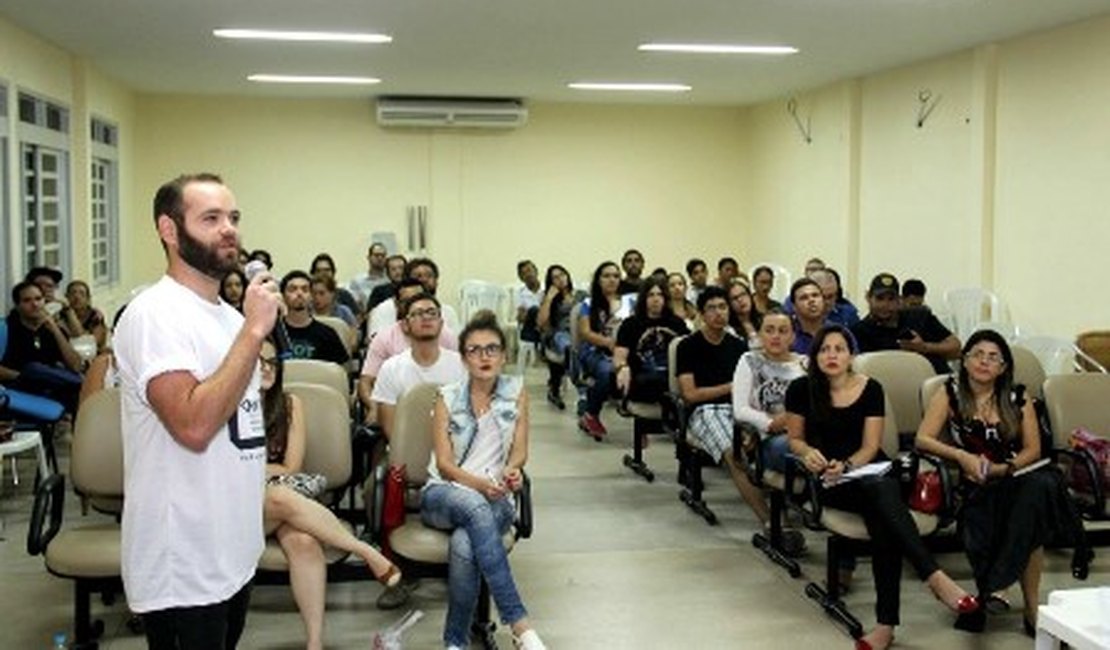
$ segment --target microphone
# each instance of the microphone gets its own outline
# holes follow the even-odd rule
[[[285,360],[292,358],[293,354],[291,340],[289,336],[283,319],[280,312],[276,319],[274,327],[271,333],[274,339],[274,344],[278,358]],[[265,263],[259,260],[252,260],[245,266],[244,273],[249,282],[260,273],[268,270]]]

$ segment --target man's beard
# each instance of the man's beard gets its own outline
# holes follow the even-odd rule
[[[236,248],[235,254],[222,258],[217,246],[208,246],[189,234],[183,223],[178,225],[178,252],[183,261],[205,275],[217,280],[222,280],[226,274],[238,268],[238,253]]]

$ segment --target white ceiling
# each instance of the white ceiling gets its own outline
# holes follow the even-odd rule
[[[517,97],[545,101],[624,101],[693,104],[748,104],[827,83],[1110,12],[1110,0],[169,0],[0,0],[0,13],[19,26],[87,59],[102,71],[143,92],[320,97],[415,94],[420,95]],[[212,28],[243,27],[384,32],[395,37],[391,45],[286,44],[225,41],[211,37]],[[790,57],[752,57],[640,53],[635,46],[646,41],[718,42],[793,45],[802,51]],[[384,83],[367,88],[296,87],[253,84],[244,79],[250,73],[336,74],[380,77]],[[694,91],[681,95],[589,93],[566,88],[570,81],[684,82]]]

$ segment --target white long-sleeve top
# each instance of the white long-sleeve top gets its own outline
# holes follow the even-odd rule
[[[732,402],[734,418],[741,424],[750,424],[762,434],[766,434],[772,418],[783,411],[786,391],[790,382],[806,373],[801,355],[791,353],[789,361],[775,361],[768,359],[761,350],[753,350],[744,354],[737,364],[732,383]]]

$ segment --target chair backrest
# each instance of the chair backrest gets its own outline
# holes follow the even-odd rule
[[[504,288],[494,283],[480,280],[466,280],[461,283],[459,288],[461,317],[463,323],[469,322],[475,313],[484,309],[493,311],[497,315],[499,322],[507,322],[509,307],[511,299],[510,292]]]
[[[343,487],[350,480],[352,464],[350,433],[351,422],[345,395],[326,386],[301,383],[285,383],[285,390],[299,398],[304,410],[306,441],[304,471],[322,474],[326,477],[329,490],[336,490]]]
[[[580,300],[572,306],[569,317],[572,356],[576,356],[578,351],[580,340],[580,335],[578,326],[578,322],[581,315],[583,304]]]
[[[883,433],[881,443],[881,448],[886,455],[892,459],[898,457],[900,450],[899,430],[897,425],[898,417],[898,412],[892,403],[889,395],[884,395],[884,406],[885,412]]]
[[[1023,336],[1018,339],[1017,344],[1031,351],[1039,360],[1046,375],[1065,374],[1074,373],[1078,367],[1077,357],[1081,353],[1072,342],[1062,338],[1047,336]]]
[[[405,465],[407,479],[411,487],[423,485],[428,479],[427,468],[433,450],[432,419],[435,404],[438,394],[438,385],[429,383],[416,385],[404,393],[398,400],[394,411],[393,432],[390,439],[389,459],[391,465]]]
[[[784,266],[779,264],[767,262],[763,262],[751,266],[748,273],[748,276],[753,284],[752,289],[754,292],[755,270],[761,267],[767,267],[771,269],[774,275],[773,286],[770,293],[771,297],[779,302],[783,302],[789,294],[789,290],[793,281],[793,277],[790,271]]]
[[[677,395],[681,393],[678,382],[677,369],[677,349],[680,342],[687,337],[683,336],[678,336],[671,340],[668,346],[668,363],[667,367],[668,383],[668,389],[670,393]]]
[[[1044,387],[1045,402],[1056,446],[1061,447],[1066,446],[1070,434],[1077,428],[1083,427],[1100,436],[1110,436],[1110,374],[1098,373],[1079,373],[1067,375],[1055,375],[1047,377]]]
[[[945,311],[953,316],[955,327],[955,332],[962,341],[967,339],[974,331],[977,324],[984,321],[993,321],[1000,322],[1008,320],[1003,314],[1000,300],[993,292],[979,288],[959,288],[947,290],[944,295]]]
[[[1038,399],[1043,399],[1043,387],[1046,376],[1045,371],[1039,359],[1031,350],[1020,345],[1012,345],[1011,350],[1014,360],[1014,382],[1025,386],[1027,393]]]
[[[340,318],[333,316],[314,315],[313,318],[333,329],[349,352],[353,351],[358,342],[357,331],[352,328],[344,321]]]
[[[937,374],[935,369],[925,357],[917,353],[899,350],[888,350],[860,354],[854,360],[853,367],[858,371],[877,380],[882,385],[887,398],[892,406],[897,431],[903,433],[915,433],[920,425],[922,413],[920,398],[921,387],[924,381]]]
[[[284,362],[284,382],[289,383],[314,384],[329,387],[345,397],[350,404],[350,391],[347,373],[342,366],[333,362],[313,359],[291,359]]]
[[[113,387],[104,389],[90,396],[81,404],[74,426],[70,465],[70,472],[76,492],[89,497],[122,497],[124,491],[121,410],[120,389]]]
[[[1107,373],[1110,368],[1110,330],[1101,330],[1099,331],[1090,331],[1079,334],[1076,341],[1076,346],[1088,357],[1080,360],[1085,370]]]
[[[920,391],[920,406],[921,416],[923,416],[934,396],[937,392],[943,389],[945,382],[953,375],[949,374],[931,376],[921,384]]]

